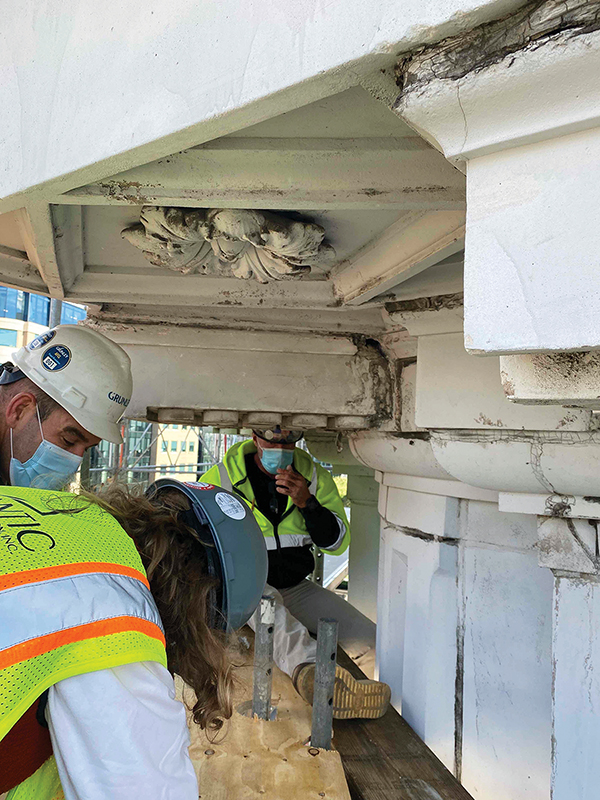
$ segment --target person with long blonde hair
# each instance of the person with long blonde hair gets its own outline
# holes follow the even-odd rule
[[[9,800],[55,800],[63,795],[68,800],[196,800],[199,791],[188,752],[189,740],[184,707],[175,697],[173,674],[178,674],[194,692],[191,714],[195,723],[215,734],[232,712],[232,671],[227,632],[245,622],[258,603],[265,583],[267,564],[262,537],[250,513],[241,516],[205,513],[218,492],[221,505],[230,497],[220,489],[201,493],[191,485],[162,481],[146,496],[113,486],[96,496],[79,496],[28,488],[0,487],[0,795],[9,789]],[[223,544],[231,534],[248,545],[236,572],[244,577],[236,586],[234,565],[224,555]]]

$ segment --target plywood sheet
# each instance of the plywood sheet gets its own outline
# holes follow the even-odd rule
[[[190,754],[199,778],[200,797],[205,800],[351,800],[339,754],[335,751],[317,750],[306,746],[310,736],[311,709],[298,695],[288,677],[274,667],[272,702],[277,708],[276,720],[266,722],[242,714],[250,705],[252,681],[252,652],[248,651],[246,659],[248,665],[238,670],[239,687],[236,696],[236,712],[227,725],[225,737],[212,743],[199,727],[192,724],[190,728],[192,740]]]

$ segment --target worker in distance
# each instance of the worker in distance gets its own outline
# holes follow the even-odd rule
[[[262,534],[248,508],[221,490],[206,491],[176,481],[160,480],[143,497],[113,485],[96,497],[20,487],[0,487],[0,521],[3,543],[0,547],[0,795],[12,800],[196,800],[200,790],[188,752],[190,741],[184,706],[175,697],[173,673],[179,674],[195,694],[190,708],[193,722],[214,733],[232,713],[232,670],[227,648],[228,632],[244,624],[260,600],[266,578],[267,558]],[[234,520],[220,512],[224,503],[235,507]]]
[[[311,549],[314,544],[325,553],[340,555],[349,547],[350,531],[343,504],[334,481],[328,471],[314,462],[307,452],[295,446],[303,436],[303,431],[277,428],[255,429],[251,439],[236,444],[228,449],[222,462],[210,468],[202,477],[201,481],[231,490],[248,503],[263,533],[269,558],[268,591],[275,599],[274,661],[280,669],[290,676],[299,694],[312,705],[317,644],[310,634],[316,634],[319,617],[328,617],[338,619],[340,645],[370,679],[358,682],[345,668],[337,666],[334,694],[334,718],[381,717],[389,706],[390,690],[386,684],[374,680],[376,626],[367,617],[334,593],[305,578],[314,571],[314,560]],[[256,617],[249,624],[256,626]]]

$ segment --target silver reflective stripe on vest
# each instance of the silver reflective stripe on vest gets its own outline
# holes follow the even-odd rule
[[[226,490],[231,492],[233,487],[232,488],[232,483],[226,468],[223,462],[222,462],[217,465],[219,474],[220,486]]]
[[[281,548],[300,547],[308,545],[312,545],[312,538],[307,534],[283,534],[279,533],[280,544]],[[269,536],[265,536],[265,543],[268,551],[277,549],[277,544],[274,535]]]
[[[317,468],[316,464],[313,464],[313,469],[312,478],[311,482],[309,486],[309,490],[312,495],[316,495],[318,485],[317,472]]]
[[[338,539],[334,543],[327,547],[319,548],[325,552],[330,552],[332,553],[336,550],[341,546],[343,541],[346,534],[346,526],[342,520],[335,512],[331,512],[334,516],[338,525],[339,533]]]
[[[95,573],[61,578],[10,588],[0,592],[0,651],[33,639],[77,626],[123,616],[135,617],[154,623],[162,629],[160,617],[151,593],[141,581],[127,576]]]

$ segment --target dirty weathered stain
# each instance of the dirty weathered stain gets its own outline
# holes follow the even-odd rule
[[[430,310],[438,311],[444,309],[451,309],[463,307],[464,294],[461,292],[457,293],[417,298],[401,301],[389,302],[385,303],[385,309],[388,313],[401,312],[420,312]]]
[[[389,362],[379,342],[361,334],[354,334],[349,337],[358,350],[352,360],[351,366],[358,382],[363,387],[356,397],[349,401],[349,405],[355,405],[358,409],[362,406],[365,396],[370,396],[373,401],[374,411],[369,417],[369,427],[375,428],[392,417],[393,411],[393,381]]]
[[[405,56],[398,64],[396,70],[396,81],[402,93],[396,102],[396,107],[400,106],[404,95],[418,89],[436,79],[457,80],[471,73],[480,71],[526,48],[536,48],[559,36],[573,37],[600,29],[600,3],[596,0],[535,0],[514,13],[495,21],[483,24],[468,32],[448,38],[437,44],[423,47]]]
[[[504,427],[504,423],[499,419],[495,422],[481,412],[478,417],[473,420],[478,424],[485,425],[491,427]]]

